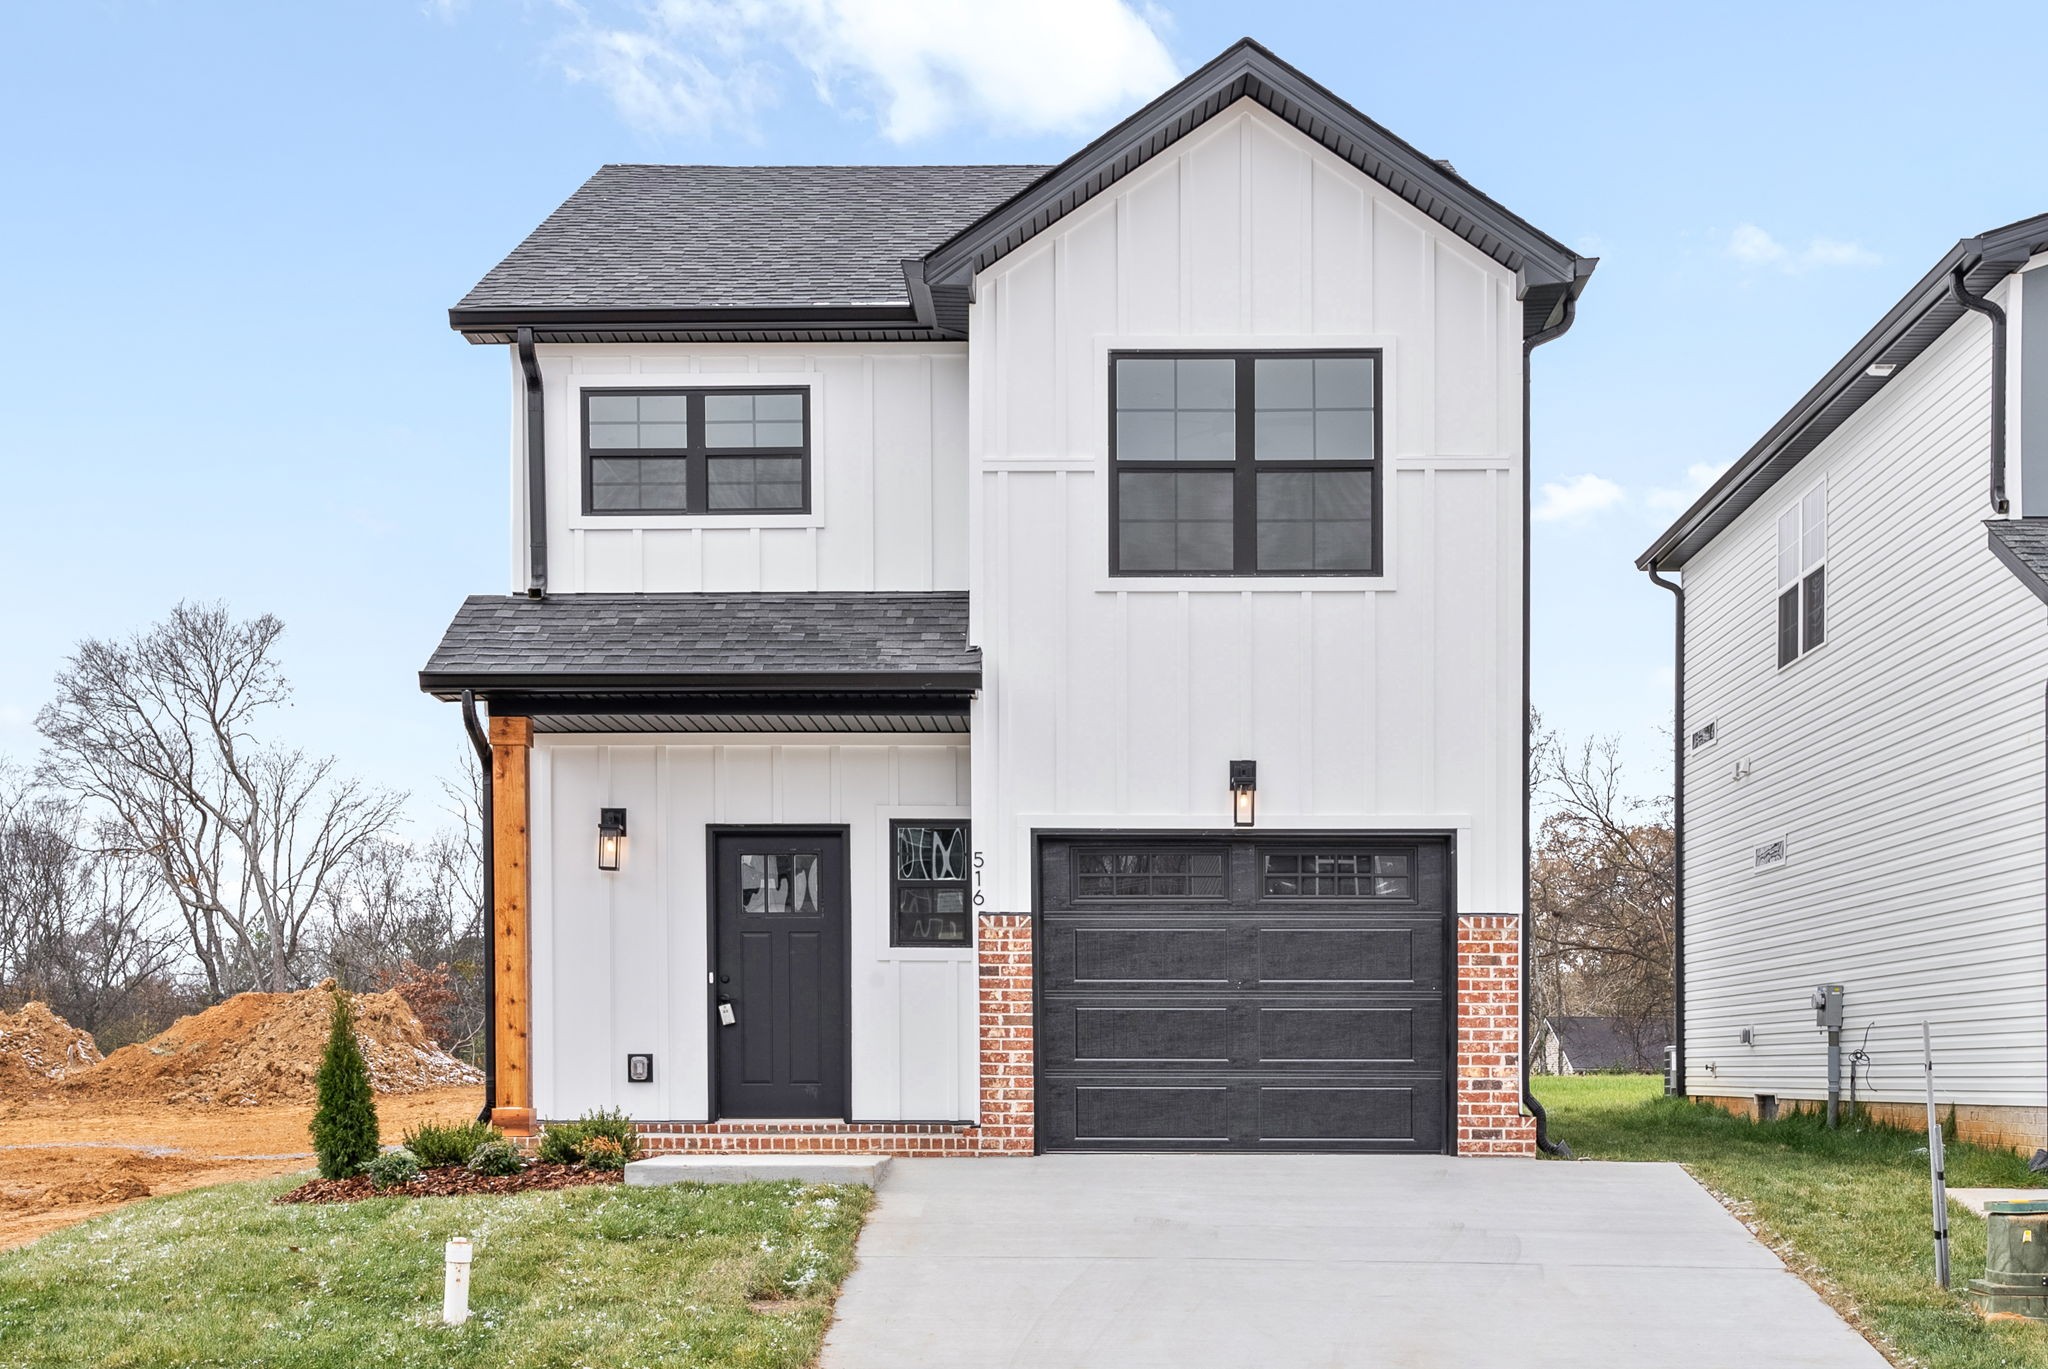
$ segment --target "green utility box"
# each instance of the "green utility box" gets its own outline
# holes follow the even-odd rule
[[[2048,1322],[2048,1201],[2003,1201],[1986,1205],[1988,1251],[1985,1276],[1968,1283],[1968,1292],[1981,1311],[1988,1315],[2016,1315]]]

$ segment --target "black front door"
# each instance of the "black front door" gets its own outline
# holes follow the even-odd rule
[[[848,886],[845,833],[837,830],[768,828],[714,834],[715,1007],[713,1020],[719,1116],[845,1118],[848,1098],[847,969]]]

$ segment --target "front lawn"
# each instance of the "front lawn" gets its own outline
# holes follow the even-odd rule
[[[863,1187],[768,1184],[579,1189],[508,1196],[373,1199],[344,1205],[274,1205],[270,1200],[294,1181],[278,1180],[206,1189],[147,1202],[46,1237],[28,1248],[0,1254],[0,1365],[35,1366],[489,1366],[493,1369],[585,1365],[614,1369],[660,1364],[800,1369],[814,1360],[872,1195]],[[470,1323],[457,1329],[440,1325],[444,1243],[458,1234],[475,1242]]]
[[[1886,1342],[1895,1362],[1913,1361],[1933,1369],[1992,1369],[1996,1366],[2048,1366],[2048,1330],[2029,1324],[1982,1321],[1960,1293],[1965,1283],[1983,1272],[1985,1221],[1952,1203],[1950,1223],[1953,1291],[1945,1293],[1934,1285],[1927,1158],[1922,1135],[1882,1128],[1847,1126],[1831,1134],[1813,1113],[1756,1125],[1711,1107],[1662,1097],[1660,1079],[1640,1076],[1539,1077],[1534,1086],[1551,1119],[1550,1133],[1587,1159],[1677,1161],[1731,1205],[1799,1272]],[[1952,1142],[1946,1153],[1950,1187],[2031,1187],[2041,1182],[2015,1153]]]

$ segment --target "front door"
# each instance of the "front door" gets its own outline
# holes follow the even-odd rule
[[[714,835],[714,1031],[718,1112],[721,1117],[845,1118],[848,1104],[847,963],[848,886],[845,833],[837,830],[762,828]]]

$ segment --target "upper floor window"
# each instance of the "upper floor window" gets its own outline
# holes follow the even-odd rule
[[[1120,353],[1111,355],[1111,572],[1124,575],[1374,574],[1380,570],[1380,357],[1376,351],[1313,353]]]
[[[1826,485],[1824,480],[1807,492],[1798,503],[1781,515],[1777,523],[1778,610],[1777,615],[1778,665],[1782,668],[1825,642],[1826,638],[1826,560],[1827,544]]]
[[[808,512],[810,501],[809,395],[806,388],[587,390],[583,391],[584,509],[586,514]]]

